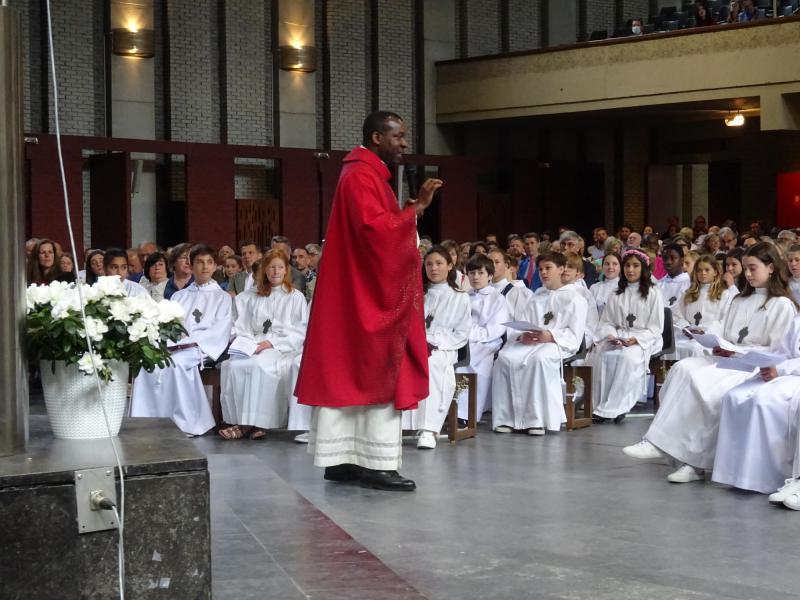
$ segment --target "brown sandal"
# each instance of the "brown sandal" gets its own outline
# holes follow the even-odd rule
[[[223,439],[228,440],[236,440],[240,439],[244,437],[242,432],[238,425],[234,425],[220,430],[219,434]]]
[[[249,435],[250,440],[261,440],[265,438],[266,436],[266,432],[264,429],[260,428],[255,428],[251,434]]]

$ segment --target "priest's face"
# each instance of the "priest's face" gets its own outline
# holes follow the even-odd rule
[[[401,162],[403,154],[408,146],[406,138],[406,129],[403,122],[393,119],[387,119],[385,123],[386,131],[382,133],[377,132],[373,132],[372,139],[377,155],[387,164],[396,164]]]

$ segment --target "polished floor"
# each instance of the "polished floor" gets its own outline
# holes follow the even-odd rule
[[[539,438],[481,430],[478,438],[451,446],[443,440],[435,451],[417,451],[410,439],[405,447],[403,474],[418,481],[419,491],[409,494],[379,492],[323,481],[321,470],[313,467],[304,446],[293,443],[291,434],[278,431],[261,442],[227,442],[209,435],[194,441],[208,455],[212,481],[212,545],[214,598],[268,598],[361,599],[428,598],[432,600],[507,598],[566,599],[770,599],[800,598],[794,565],[800,564],[800,513],[769,505],[764,496],[731,490],[708,482],[669,484],[665,479],[671,468],[659,461],[638,462],[623,456],[620,448],[639,439],[651,419],[643,417]]]

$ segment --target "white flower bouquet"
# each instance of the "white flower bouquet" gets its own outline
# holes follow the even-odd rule
[[[120,277],[102,277],[93,285],[53,282],[48,285],[30,285],[27,290],[27,338],[29,360],[63,361],[67,364],[76,364],[85,375],[93,372],[92,359],[86,343],[86,332],[91,340],[95,363],[101,378],[108,383],[112,377],[109,361],[127,362],[134,377],[143,368],[149,372],[172,363],[166,342],[179,340],[185,332],[182,323],[184,312],[180,304],[166,300],[156,303],[149,297],[127,297]],[[86,324],[85,329],[81,318],[79,293],[75,285],[80,285],[85,303]]]

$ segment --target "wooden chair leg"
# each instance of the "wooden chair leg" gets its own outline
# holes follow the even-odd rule
[[[569,367],[572,372],[571,382],[574,390],[574,377],[580,377],[584,383],[584,390],[582,398],[583,407],[581,417],[575,415],[574,397],[568,400],[572,400],[572,406],[567,405],[567,430],[570,431],[591,426],[592,422],[592,394],[591,390],[592,380],[592,368],[588,366],[573,366]],[[571,423],[569,412],[570,408],[572,412]]]
[[[452,400],[450,405],[447,419],[448,421],[447,429],[449,442],[454,445],[457,441],[457,434],[458,428],[457,417],[458,405],[456,399]]]
[[[452,400],[448,415],[448,439],[452,445],[459,441],[477,436],[477,374],[471,373],[459,373],[456,377],[465,377],[468,385],[467,395],[468,409],[467,427],[462,429],[458,429],[458,404],[456,400]]]
[[[570,366],[564,367],[564,378],[566,386],[565,408],[566,418],[566,431],[572,431],[574,427],[575,411],[575,407],[574,396],[575,392],[574,383],[574,369]]]

